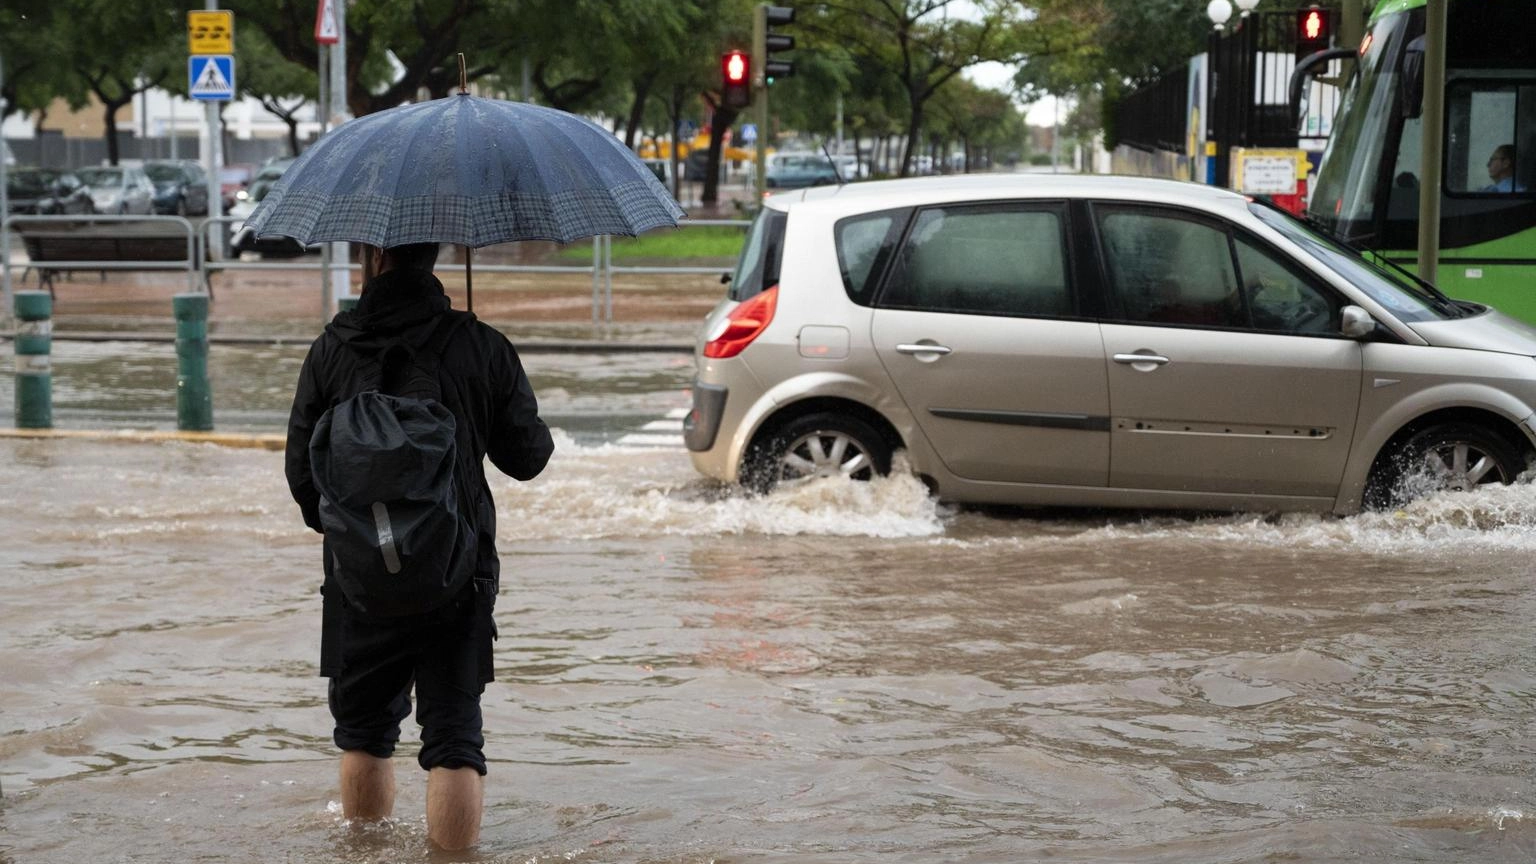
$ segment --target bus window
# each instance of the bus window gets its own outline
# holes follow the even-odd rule
[[[1484,194],[1507,195],[1525,193],[1530,187],[1533,170],[1530,148],[1536,144],[1536,84],[1494,80],[1461,81],[1448,88],[1446,104],[1446,190],[1453,194]]]

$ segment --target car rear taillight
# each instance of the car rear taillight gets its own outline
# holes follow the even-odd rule
[[[771,323],[775,311],[778,286],[770,287],[731,310],[721,324],[716,327],[719,332],[712,334],[706,343],[703,352],[704,356],[710,358],[727,358],[736,356],[763,332]]]

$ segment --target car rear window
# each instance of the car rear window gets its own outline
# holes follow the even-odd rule
[[[732,300],[743,301],[778,283],[785,225],[787,221],[787,214],[782,211],[765,209],[759,215],[751,227],[736,269],[732,276],[728,297]]]
[[[885,268],[895,251],[910,211],[904,209],[859,215],[839,220],[834,227],[835,245],[845,290],[854,303],[872,306],[874,291]]]

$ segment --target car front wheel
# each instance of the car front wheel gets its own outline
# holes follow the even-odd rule
[[[1448,423],[1428,427],[1412,435],[1375,467],[1366,492],[1366,506],[1373,509],[1400,506],[1412,500],[1447,491],[1469,491],[1483,485],[1512,483],[1527,466],[1527,454],[1497,434],[1481,427],[1465,423]]]
[[[868,480],[890,473],[892,450],[885,438],[869,424],[857,418],[829,413],[817,413],[795,419],[753,446],[744,465],[743,484],[759,492],[766,492],[778,486],[798,485],[820,478],[840,477],[855,480]]]

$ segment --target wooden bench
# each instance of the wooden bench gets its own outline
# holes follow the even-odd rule
[[[116,271],[186,271],[188,267],[189,244],[187,235],[180,231],[168,232],[161,226],[127,223],[108,223],[38,227],[17,226],[29,261],[28,269],[38,271],[39,285],[54,293],[54,283],[59,274],[85,270],[98,270],[104,279],[107,268]],[[212,291],[207,270],[201,266],[204,259],[202,237],[192,239],[192,267],[211,299]],[[90,265],[97,263],[132,263],[131,267],[96,268]],[[49,262],[61,262],[64,266],[54,266]]]

